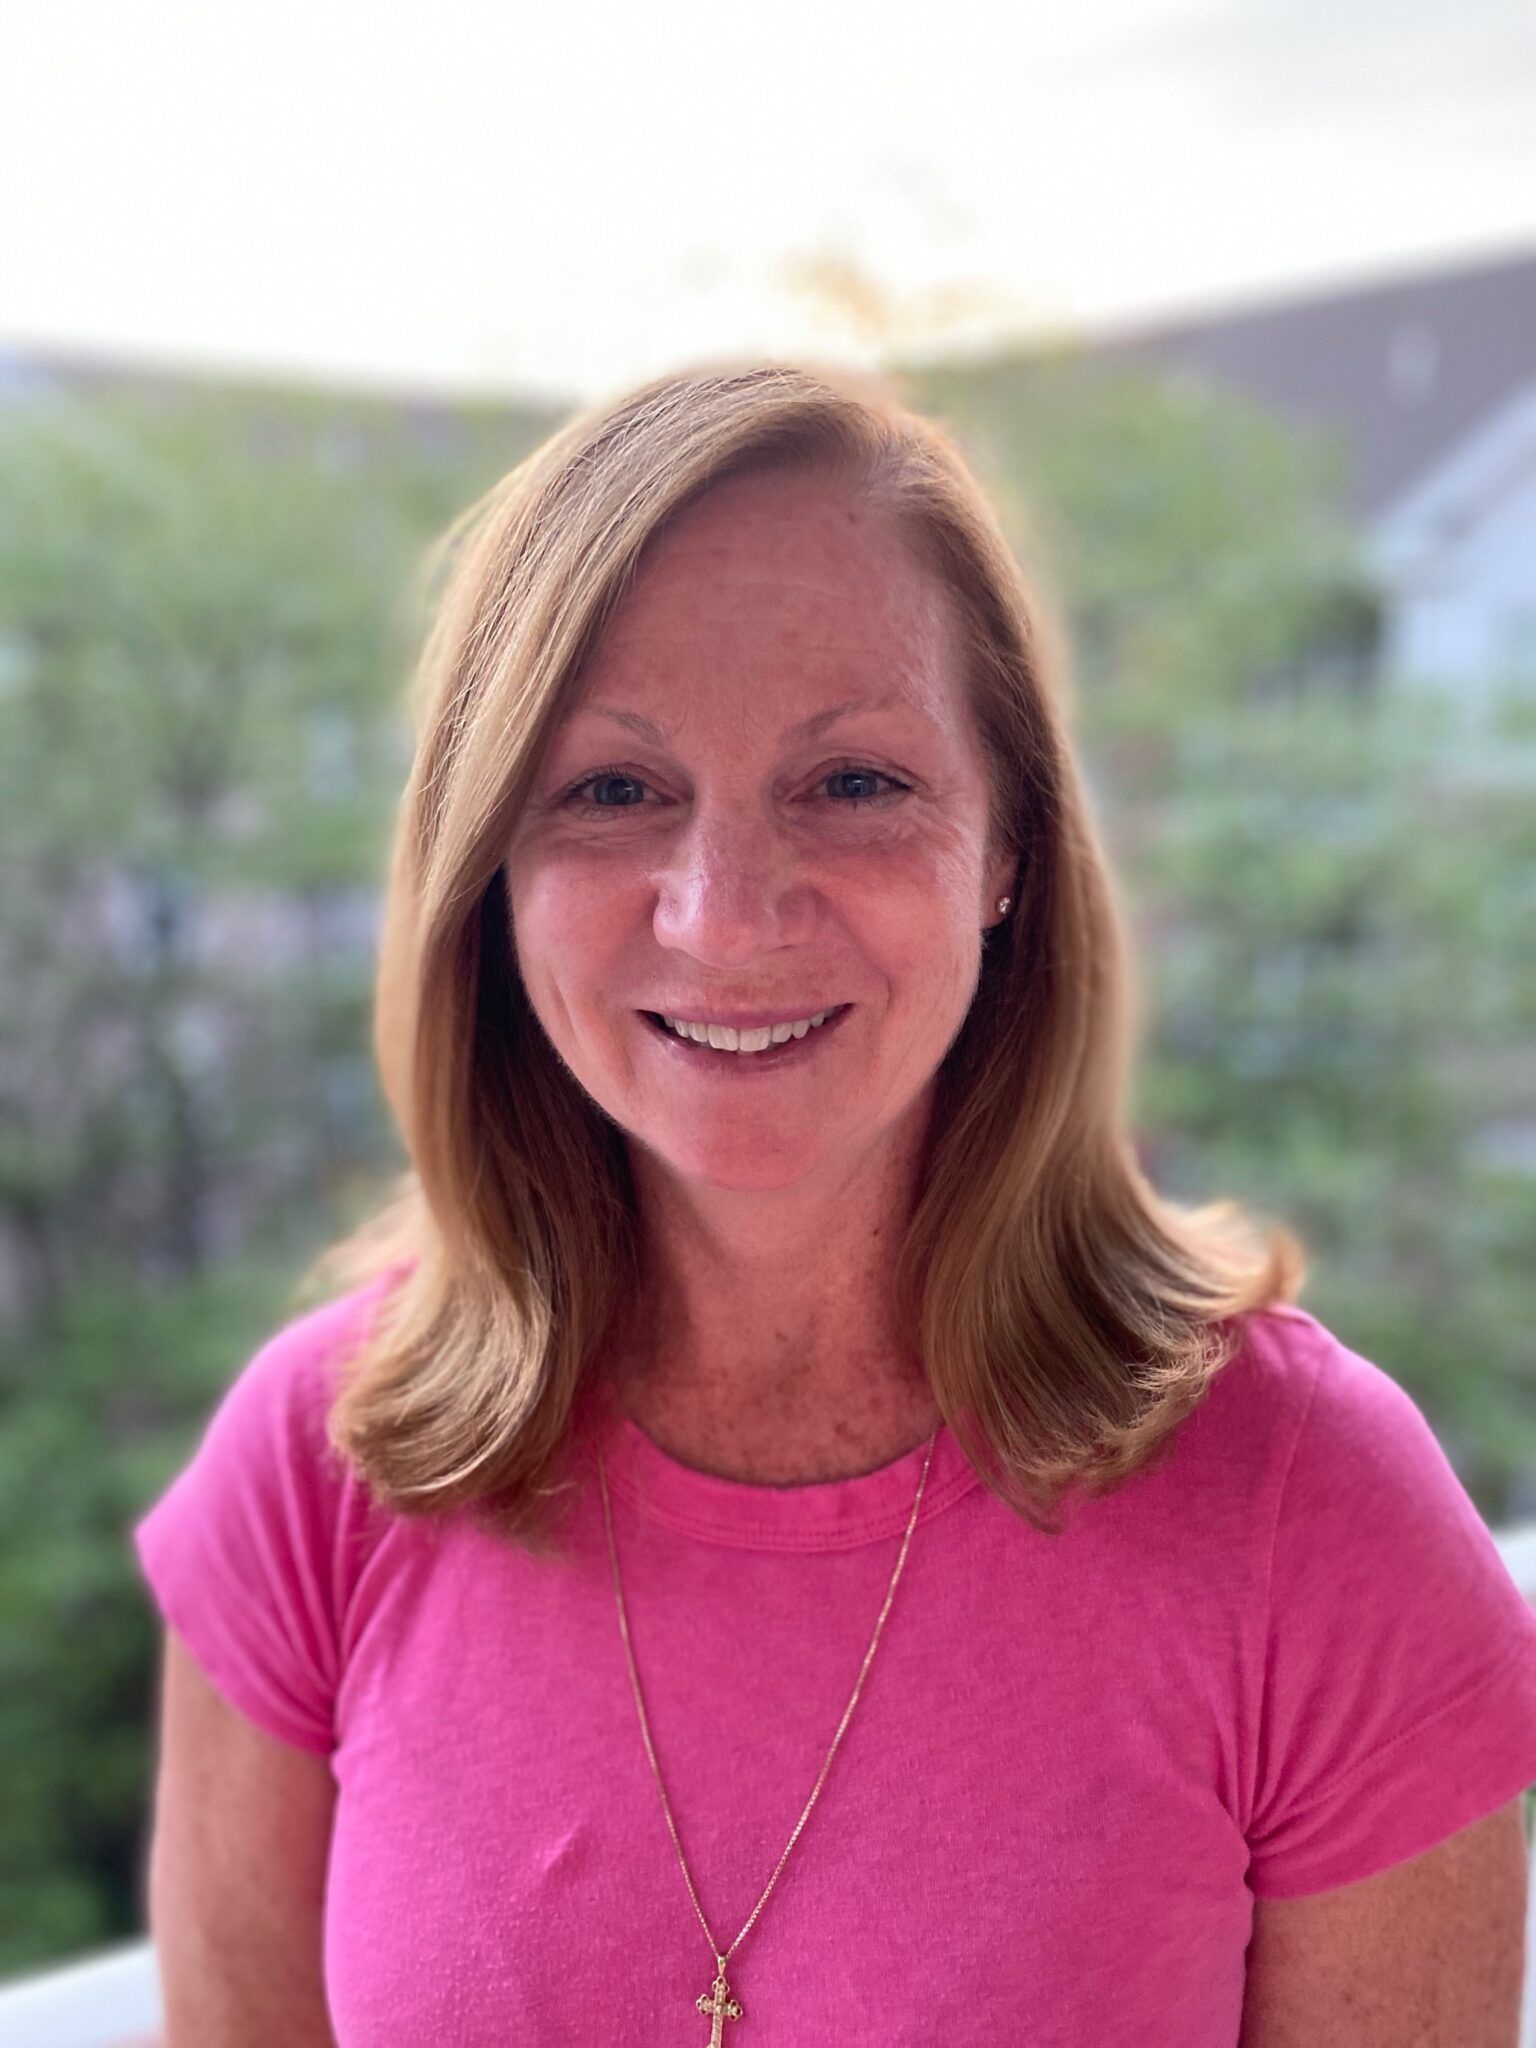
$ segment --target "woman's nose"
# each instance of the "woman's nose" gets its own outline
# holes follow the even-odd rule
[[[677,836],[659,872],[654,924],[657,940],[702,957],[734,962],[797,939],[809,904],[809,886],[801,860],[771,819],[755,814],[749,806],[739,805],[697,816]]]

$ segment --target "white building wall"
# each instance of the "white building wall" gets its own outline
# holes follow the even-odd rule
[[[1450,730],[1468,742],[1536,763],[1536,733],[1518,746],[1498,726],[1500,694],[1511,691],[1536,721],[1536,400],[1528,395],[1468,440],[1382,519],[1373,540],[1386,596],[1381,651],[1384,671],[1391,684],[1408,693],[1442,701]]]
[[[1482,718],[1499,681],[1525,681],[1536,693],[1536,453],[1533,449],[1532,472],[1519,488],[1413,572],[1394,590],[1384,651],[1392,669],[1406,680],[1419,676],[1456,681],[1469,714]]]

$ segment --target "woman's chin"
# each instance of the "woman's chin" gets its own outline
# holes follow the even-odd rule
[[[834,1165],[836,1150],[825,1128],[805,1130],[798,1141],[785,1129],[751,1128],[744,1121],[730,1131],[719,1129],[689,1134],[672,1129],[665,1131],[639,1123],[630,1125],[631,1140],[655,1167],[677,1182],[720,1191],[772,1193],[801,1186]]]
[[[730,1151],[724,1149],[704,1154],[659,1154],[659,1159],[677,1180],[702,1190],[767,1194],[792,1189],[803,1184],[827,1160],[826,1152],[807,1152],[794,1159],[767,1160],[743,1146]]]

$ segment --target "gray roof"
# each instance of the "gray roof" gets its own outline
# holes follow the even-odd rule
[[[1339,431],[1348,451],[1353,509],[1375,516],[1466,436],[1469,430],[1536,378],[1536,248],[1510,255],[1424,270],[1363,286],[1294,295],[1191,318],[1112,330],[1091,339],[1088,353],[1101,360],[1149,360],[1180,366],[1229,384],[1302,421]]]

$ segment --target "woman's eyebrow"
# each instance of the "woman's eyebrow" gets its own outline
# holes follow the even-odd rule
[[[787,730],[780,738],[783,744],[818,735],[838,720],[856,711],[871,711],[902,706],[915,709],[900,695],[888,693],[878,697],[849,699],[820,711]],[[640,714],[600,704],[574,706],[571,717],[582,713],[609,719],[656,745],[667,745],[672,737],[665,730]]]

